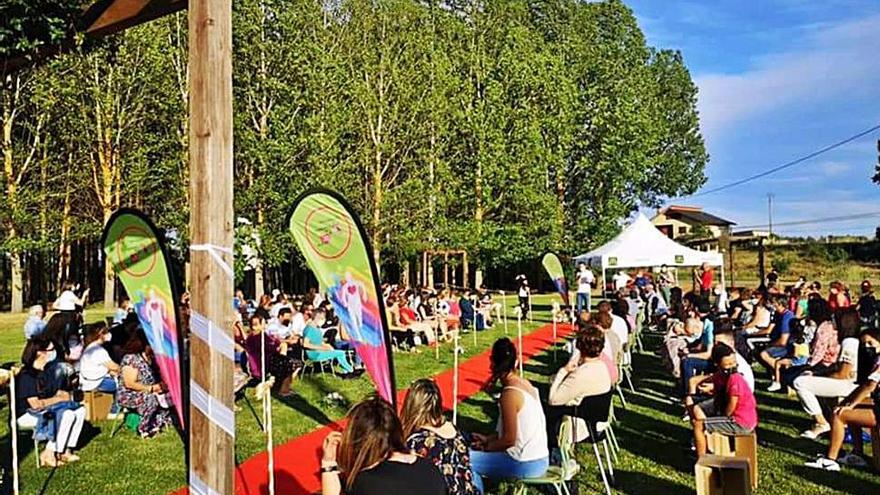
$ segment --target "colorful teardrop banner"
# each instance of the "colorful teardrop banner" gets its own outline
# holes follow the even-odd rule
[[[166,385],[180,422],[181,427],[185,429],[185,406],[183,402],[182,383],[182,335],[178,320],[177,297],[169,260],[162,235],[146,215],[134,209],[123,208],[115,212],[105,225],[102,240],[107,263],[111,263],[116,273],[126,290],[151,347],[163,381]]]
[[[340,195],[328,190],[319,189],[306,192],[295,203],[289,221],[289,228],[308,266],[314,273],[322,289],[326,291],[340,323],[344,325],[357,353],[364,363],[381,396],[395,406],[396,396],[390,334],[381,297],[380,283],[372,249],[357,215]]]
[[[555,285],[556,289],[559,293],[565,306],[570,306],[568,287],[561,261],[557,255],[553,253],[546,253],[542,260],[542,264]]]

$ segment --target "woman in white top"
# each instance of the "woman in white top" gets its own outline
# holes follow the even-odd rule
[[[80,381],[81,389],[85,392],[96,390],[102,392],[115,394],[117,387],[116,377],[120,370],[120,366],[112,360],[104,345],[110,342],[111,336],[105,323],[99,322],[87,326],[84,341],[84,348],[80,362]]]
[[[489,384],[499,380],[503,387],[500,400],[500,412],[495,435],[474,434],[470,453],[472,466],[477,475],[475,479],[480,491],[484,493],[481,477],[496,479],[516,479],[540,477],[545,473],[549,465],[549,455],[545,418],[538,392],[530,383],[516,373],[517,361],[517,349],[507,337],[494,342],[490,359],[492,375]]]
[[[858,366],[858,354],[859,342],[858,337],[861,326],[861,321],[857,310],[853,307],[842,310],[837,316],[838,336],[841,346],[838,362],[830,368],[830,372],[822,376],[813,376],[809,370],[793,381],[793,386],[805,411],[813,417],[815,423],[812,429],[804,431],[801,436],[805,438],[814,439],[830,431],[831,427],[823,414],[819,398],[841,398],[846,397],[857,388],[856,377]]]

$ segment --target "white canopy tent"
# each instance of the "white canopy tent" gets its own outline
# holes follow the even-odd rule
[[[576,257],[572,260],[577,264],[583,262],[592,267],[601,267],[603,282],[606,270],[620,268],[655,267],[665,265],[672,267],[684,267],[699,266],[705,263],[720,267],[722,284],[725,284],[723,253],[699,251],[679,244],[667,237],[654,226],[647,217],[639,213],[636,219],[611,241],[594,250]]]

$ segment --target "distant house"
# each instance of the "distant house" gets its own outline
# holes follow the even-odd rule
[[[730,228],[736,223],[703,211],[701,207],[672,205],[658,211],[651,221],[658,229],[671,239],[705,251],[717,251],[719,247],[719,240],[722,236],[730,234]]]

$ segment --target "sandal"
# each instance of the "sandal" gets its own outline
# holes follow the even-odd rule
[[[831,426],[827,423],[815,425],[812,429],[804,431],[800,437],[814,440],[827,433],[831,430]]]

